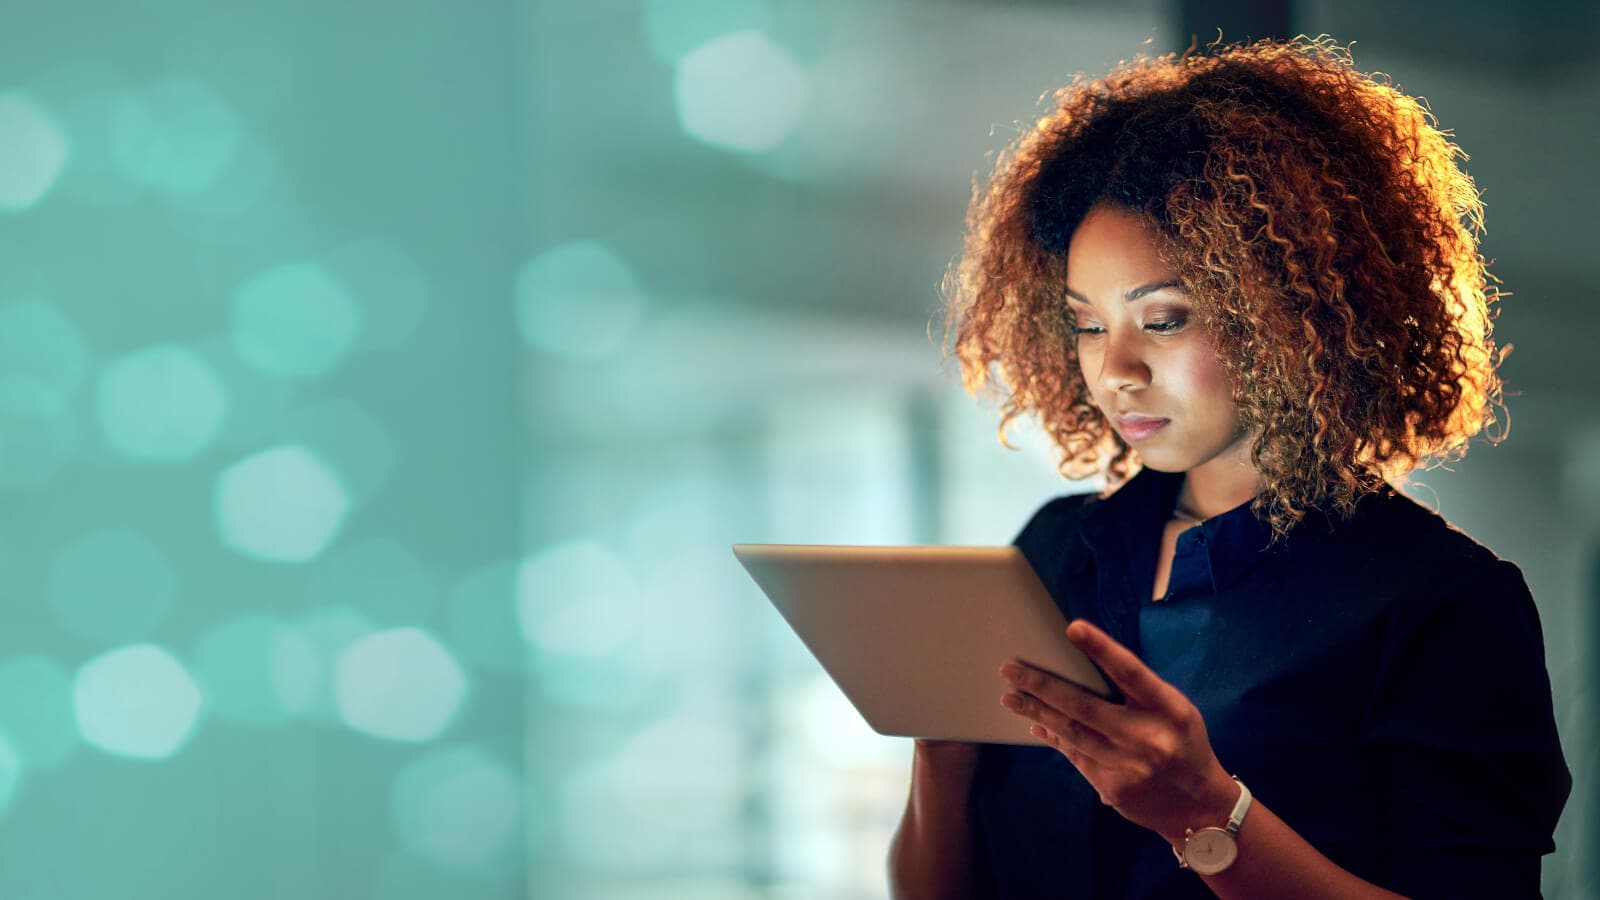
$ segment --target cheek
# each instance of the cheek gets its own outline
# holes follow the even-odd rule
[[[1194,401],[1208,405],[1233,407],[1233,391],[1226,372],[1212,348],[1205,344],[1198,343],[1186,349],[1178,361],[1177,373]]]

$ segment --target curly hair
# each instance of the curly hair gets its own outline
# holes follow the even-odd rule
[[[1036,415],[1060,452],[1059,470],[1071,480],[1104,473],[1112,491],[1141,463],[1094,404],[1079,368],[1064,291],[1068,239],[1093,205],[1116,204],[1143,217],[1211,336],[1232,386],[1242,425],[1256,434],[1250,453],[1266,484],[1253,509],[1281,540],[1312,506],[1347,517],[1362,495],[1419,467],[1457,458],[1503,407],[1490,311],[1501,295],[1478,250],[1483,208],[1471,178],[1456,165],[1465,156],[1418,100],[1355,68],[1348,52],[1329,39],[1211,46],[1206,53],[1139,58],[1094,81],[1080,78],[1055,94],[1054,109],[1001,153],[992,178],[974,191],[963,249],[945,277],[948,326],[967,390],[997,389],[1003,397],[1000,436],[1020,416]]]

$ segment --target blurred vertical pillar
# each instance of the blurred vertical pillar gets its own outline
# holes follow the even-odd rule
[[[1580,735],[1567,735],[1567,745],[1581,748],[1578,753],[1568,753],[1568,765],[1573,776],[1575,793],[1587,787],[1587,794],[1579,793],[1569,800],[1569,806],[1578,806],[1579,826],[1573,830],[1585,834],[1593,823],[1600,822],[1600,777],[1596,776],[1591,763],[1597,754],[1594,748],[1600,747],[1600,691],[1592,687],[1600,684],[1600,653],[1594,649],[1600,646],[1600,616],[1593,611],[1600,610],[1600,545],[1594,545],[1592,537],[1589,552],[1588,580],[1584,588],[1583,608],[1589,610],[1590,631],[1584,652],[1588,661],[1589,708],[1586,716],[1579,714],[1580,721],[1587,719],[1590,727]],[[1567,887],[1570,896],[1584,897],[1595,896],[1600,884],[1600,839],[1590,835],[1587,845],[1568,850],[1568,855],[1581,860],[1576,875],[1578,883]]]
[[[943,506],[940,495],[944,481],[940,442],[938,398],[928,389],[914,391],[907,399],[906,419],[909,432],[907,444],[909,453],[908,465],[911,481],[911,499],[914,507],[910,519],[913,542],[920,544],[937,544],[941,532],[940,511]]]

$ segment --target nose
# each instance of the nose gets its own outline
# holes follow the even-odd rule
[[[1101,388],[1108,391],[1123,391],[1142,389],[1150,384],[1151,372],[1143,350],[1142,334],[1126,329],[1120,329],[1107,333],[1098,378]]]

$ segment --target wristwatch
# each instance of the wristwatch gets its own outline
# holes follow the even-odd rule
[[[1240,795],[1224,827],[1209,826],[1198,829],[1187,828],[1185,845],[1181,852],[1174,846],[1173,851],[1181,868],[1187,868],[1201,875],[1213,875],[1226,870],[1237,858],[1236,835],[1251,805],[1252,797],[1247,787],[1234,775],[1233,780],[1240,786]]]

